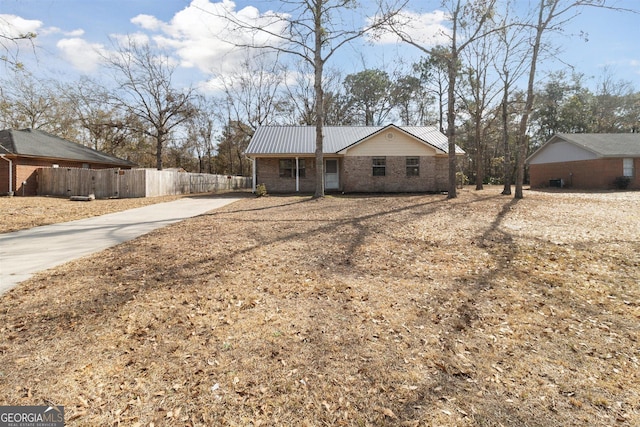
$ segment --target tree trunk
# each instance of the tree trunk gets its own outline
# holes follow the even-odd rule
[[[239,168],[238,175],[243,176],[244,174],[244,168],[242,152],[240,150],[236,150],[237,157],[239,161]]]
[[[448,146],[448,194],[447,199],[457,198],[456,184],[456,175],[457,163],[455,145],[456,147],[456,140],[455,121],[456,117],[455,108],[455,82],[457,75],[457,65],[458,59],[454,37],[452,46],[451,57],[448,66],[448,76],[449,80],[448,91],[447,122],[448,126],[447,130]],[[455,38],[455,30],[454,35]]]
[[[534,96],[534,84],[538,57],[541,46],[541,41],[542,35],[549,23],[549,21],[553,15],[553,11],[557,3],[550,3],[552,9],[549,14],[549,16],[545,21],[543,18],[546,0],[540,0],[539,7],[538,24],[536,28],[536,37],[532,49],[531,66],[529,72],[525,107],[520,121],[517,138],[516,161],[516,178],[514,199],[523,199],[523,188],[525,169],[525,160],[527,149],[528,138],[526,134],[529,116],[533,108]]]
[[[476,154],[475,158],[476,166],[476,185],[475,190],[483,190],[484,170],[484,161],[481,126],[481,117],[477,116],[475,119],[475,126]]]
[[[509,91],[508,74],[506,74],[502,105],[502,135],[504,152],[503,177],[504,187],[502,193],[504,195],[511,195],[511,176],[512,172],[511,159],[511,152],[508,137],[508,97]]]
[[[444,110],[443,93],[442,86],[440,83],[439,88],[439,95],[438,93],[439,101],[439,127],[441,132],[444,133]]]
[[[525,160],[527,148],[527,137],[522,132],[518,136],[518,146],[516,156],[516,185],[514,197],[516,199],[523,199],[523,189],[525,166]]]
[[[314,57],[314,88],[316,99],[315,111],[316,129],[315,164],[316,165],[315,188],[314,198],[321,198],[325,196],[324,181],[323,144],[324,105],[323,95],[322,80],[324,61],[322,57],[322,37],[323,33],[322,18],[322,2],[317,1],[314,10],[314,22],[315,26],[314,31],[315,36]]]
[[[156,139],[156,160],[157,170],[163,170],[163,159],[162,161],[163,153],[164,140],[165,134],[162,132],[158,132]]]

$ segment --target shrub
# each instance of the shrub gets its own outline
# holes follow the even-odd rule
[[[629,185],[631,180],[629,177],[623,176],[619,176],[614,179],[614,184],[617,189],[626,189]]]
[[[456,175],[456,180],[458,184],[459,187],[462,188],[464,186],[469,184],[469,178],[462,172],[457,172]]]
[[[256,187],[255,193],[257,197],[262,197],[267,195],[267,191],[266,186],[265,184],[258,184]]]

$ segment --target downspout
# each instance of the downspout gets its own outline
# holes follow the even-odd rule
[[[296,192],[299,192],[299,157],[296,157]]]
[[[12,160],[7,158],[6,158],[4,154],[0,154],[0,157],[5,160],[9,163],[9,174],[8,172],[9,178],[8,182],[9,184],[8,195],[10,195],[13,193],[12,186],[13,188],[12,175],[13,175]]]
[[[257,163],[256,158],[253,158],[252,161],[252,192],[255,193],[256,191],[256,182],[257,176],[256,165]]]

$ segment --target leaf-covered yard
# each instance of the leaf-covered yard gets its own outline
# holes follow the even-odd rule
[[[518,203],[494,187],[481,192],[465,189],[452,201],[441,195],[329,197],[318,201],[303,197],[270,197],[245,200],[41,274],[0,298],[0,404],[64,404],[68,425],[201,425],[489,426],[640,425],[640,193],[549,193],[528,191]]]

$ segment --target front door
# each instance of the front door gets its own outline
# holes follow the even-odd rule
[[[339,180],[338,159],[325,159],[325,189],[330,190],[334,190],[339,189]]]

